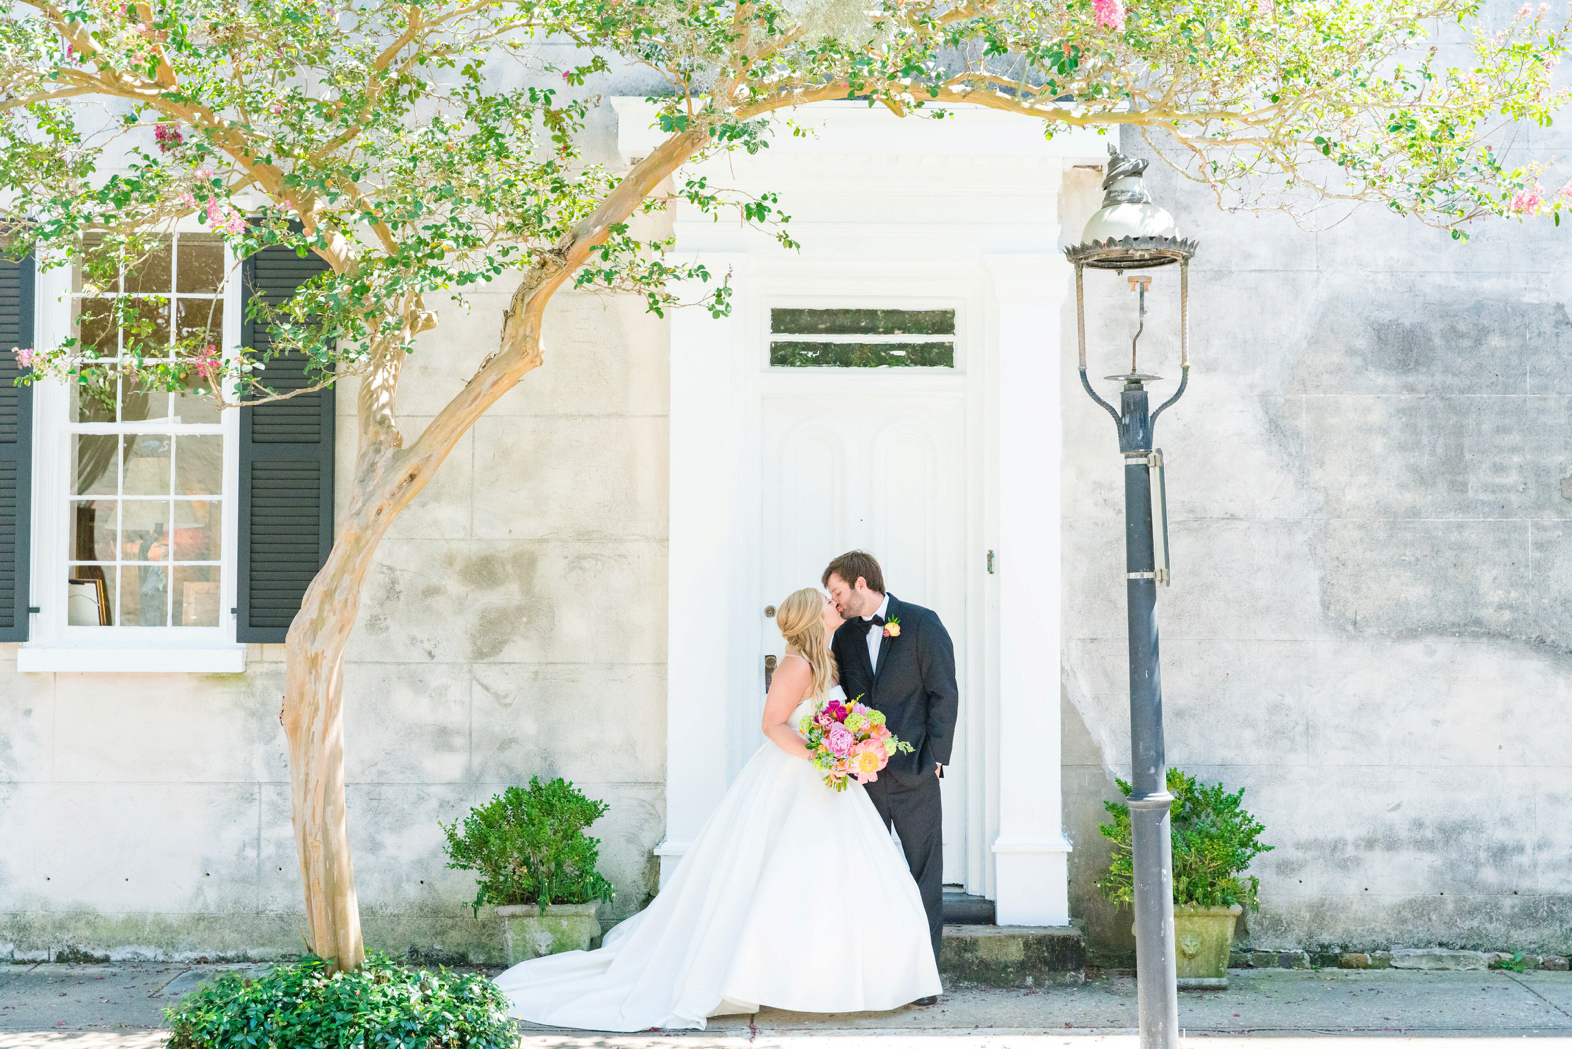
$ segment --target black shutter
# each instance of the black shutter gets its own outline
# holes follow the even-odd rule
[[[334,391],[329,388],[270,404],[240,409],[237,641],[283,643],[306,589],[327,558],[333,542],[334,457]],[[328,268],[315,254],[302,259],[289,249],[267,247],[246,261],[243,272],[247,302],[255,295],[274,306],[286,301],[302,283]],[[286,355],[267,362],[263,383],[280,393],[310,385],[303,355]],[[260,353],[269,349],[269,335],[265,322],[242,318],[242,344]]]
[[[24,641],[28,639],[30,586],[30,532],[33,387],[13,385],[21,370],[11,349],[34,349],[34,257],[30,254],[18,262],[0,255],[0,641]],[[64,599],[63,579],[60,598]]]

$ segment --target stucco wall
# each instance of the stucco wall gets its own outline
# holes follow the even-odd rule
[[[346,742],[350,830],[367,945],[402,955],[413,949],[428,958],[497,957],[501,935],[495,921],[471,916],[472,875],[444,869],[440,827],[508,785],[561,774],[612,807],[592,831],[602,839],[602,869],[617,885],[616,914],[639,908],[656,883],[650,852],[663,830],[667,357],[665,325],[625,299],[565,293],[549,312],[546,363],[488,413],[394,526],[371,572],[346,668]],[[281,725],[282,646],[253,646],[244,676],[16,674],[13,644],[0,664],[0,958],[144,953],[165,956],[297,953],[302,943],[301,892],[290,822],[289,780]],[[505,297],[482,293],[468,314],[450,306],[408,363],[398,402],[407,434],[416,435],[495,344]],[[354,386],[346,382],[339,393],[340,505],[354,457]]]
[[[1167,460],[1175,583],[1159,595],[1169,762],[1239,788],[1278,848],[1258,861],[1263,907],[1247,921],[1249,940],[1261,947],[1444,945],[1484,949],[1567,950],[1572,938],[1572,724],[1566,719],[1572,667],[1572,322],[1566,313],[1572,246],[1548,221],[1477,226],[1468,244],[1369,208],[1328,232],[1303,232],[1281,216],[1228,215],[1159,163],[1147,175],[1153,192],[1202,244],[1192,275],[1193,376],[1188,394],[1157,426]],[[1093,897],[1106,852],[1094,829],[1114,774],[1129,774],[1120,469],[1111,422],[1078,389],[1068,328],[1065,395],[1066,826],[1076,841],[1071,892],[1095,942],[1116,951],[1129,945],[1129,919]],[[1127,366],[1133,295],[1108,280],[1093,376]],[[1066,194],[1066,236],[1075,236],[1099,197],[1096,172],[1078,172]],[[1177,378],[1177,350],[1157,339],[1142,368]],[[1534,150],[1547,158],[1557,143],[1538,138]]]
[[[1175,585],[1160,595],[1170,761],[1240,788],[1279,848],[1259,861],[1264,908],[1247,922],[1250,941],[1266,947],[1445,945],[1566,951],[1572,886],[1572,728],[1567,721],[1572,565],[1572,323],[1565,313],[1569,251],[1561,230],[1504,223],[1479,229],[1468,246],[1371,210],[1326,233],[1304,233],[1283,219],[1219,214],[1206,196],[1157,164],[1148,181],[1203,246],[1194,273],[1192,390],[1158,428],[1170,462]],[[482,957],[497,950],[495,925],[469,916],[470,876],[443,869],[438,823],[531,774],[566,776],[613,805],[597,831],[622,914],[638,906],[655,883],[649,850],[663,835],[667,329],[635,304],[566,294],[549,316],[547,362],[480,423],[395,527],[370,578],[346,676],[351,831],[368,942],[397,953]],[[0,661],[0,958],[57,950],[214,954],[298,950],[301,924],[279,706],[282,652],[258,646],[243,677],[16,675],[9,645]],[[1111,425],[1074,381],[1073,314],[1065,313],[1064,370],[1065,801],[1074,912],[1099,950],[1127,948],[1129,919],[1094,898],[1106,852],[1094,827],[1128,761],[1119,461]],[[481,294],[469,316],[449,308],[408,366],[399,408],[415,433],[494,344],[501,301]],[[1110,288],[1096,301],[1094,376],[1118,371],[1131,296]],[[1071,174],[1063,203],[1068,238],[1098,204],[1097,172]],[[1153,371],[1175,374],[1160,300],[1147,339]],[[353,457],[353,388],[341,392],[341,478]],[[596,117],[609,151],[610,110]]]

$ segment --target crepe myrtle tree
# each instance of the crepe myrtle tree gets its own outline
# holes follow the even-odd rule
[[[313,388],[358,378],[357,457],[333,547],[288,631],[283,722],[289,740],[295,832],[313,952],[344,970],[365,960],[344,811],[342,662],[378,543],[476,419],[541,362],[546,303],[564,287],[640,294],[657,314],[675,304],[675,287],[705,286],[704,307],[727,310],[725,277],[670,258],[671,242],[641,237],[638,219],[679,199],[718,216],[729,209],[793,246],[776,198],[729,195],[682,173],[686,163],[727,150],[768,148],[771,114],[823,100],[860,99],[916,120],[963,103],[1010,111],[1055,129],[1132,126],[1227,203],[1302,209],[1329,200],[1377,203],[1456,231],[1487,215],[1560,214],[1569,194],[1544,191],[1545,170],[1511,163],[1502,147],[1517,126],[1547,124],[1567,96],[1551,83],[1565,21],[1537,7],[1489,26],[1475,0],[806,0],[0,0],[0,219],[13,251],[35,250],[42,266],[78,266],[88,287],[105,283],[181,221],[207,224],[242,260],[271,245],[318,257],[328,266],[282,306],[247,305],[272,334],[264,352],[176,334],[175,351],[130,299],[116,300],[125,348],[115,360],[78,338],[18,350],[30,372],[101,390],[120,373],[149,389],[203,389],[225,409],[295,395],[268,385],[273,354],[305,355]],[[433,303],[497,282],[511,293],[491,353],[419,434],[405,434],[395,414],[399,376],[418,335],[441,327]],[[581,152],[596,76],[635,65],[660,76],[660,145],[626,171],[589,162]],[[429,335],[419,347],[441,355],[443,341]]]

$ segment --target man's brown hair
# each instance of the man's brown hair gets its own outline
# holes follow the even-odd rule
[[[886,593],[881,569],[874,556],[859,550],[853,550],[836,557],[824,571],[820,582],[827,587],[831,574],[839,576],[849,586],[854,588],[858,577],[862,578],[869,589],[881,593]]]

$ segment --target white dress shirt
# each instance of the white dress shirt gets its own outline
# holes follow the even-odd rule
[[[882,627],[872,623],[872,616],[864,616],[864,620],[869,623],[867,635],[867,643],[871,667],[875,672],[877,669],[877,663],[883,631]],[[886,594],[875,614],[880,617],[884,617],[888,610],[890,595]]]

